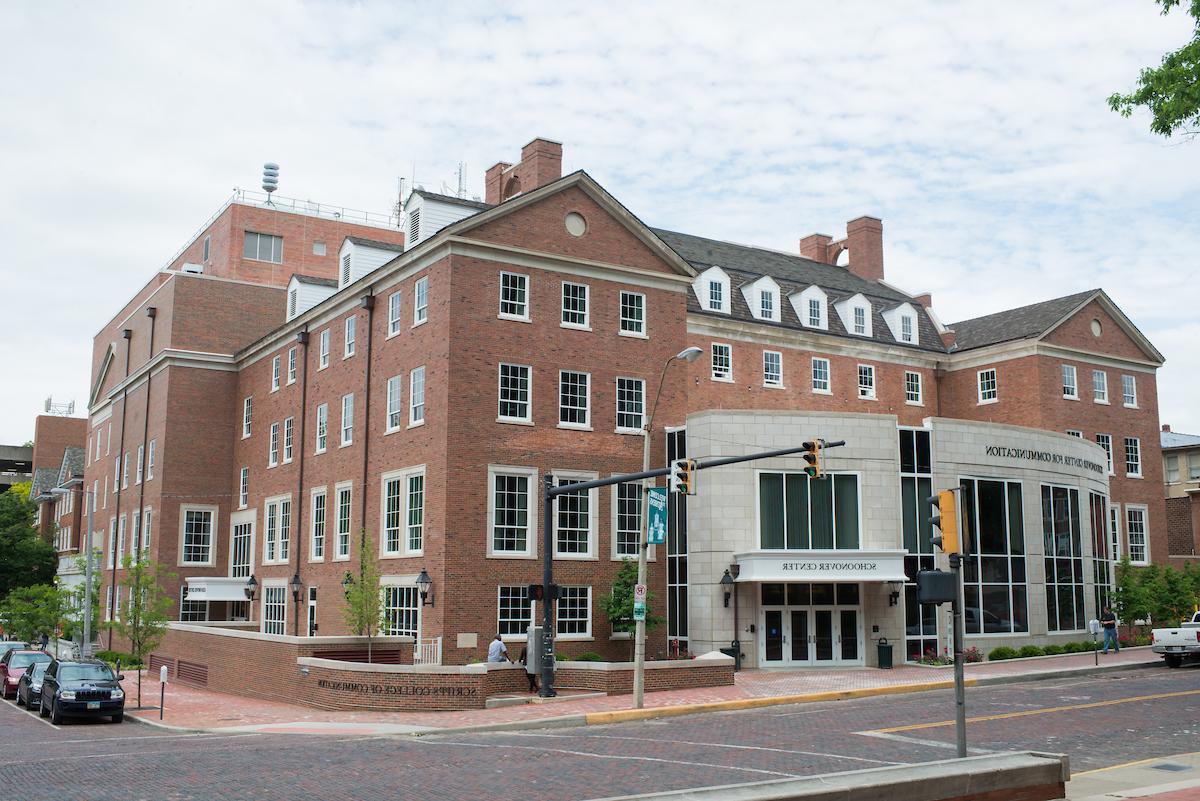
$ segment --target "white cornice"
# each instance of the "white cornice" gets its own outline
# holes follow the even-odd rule
[[[949,371],[956,371],[1028,357],[1037,356],[1065,359],[1134,372],[1154,374],[1159,366],[1149,361],[1119,357],[1055,345],[1032,339],[1025,339],[989,347],[948,354],[944,357],[944,366]]]
[[[89,411],[89,415],[97,415],[124,393],[131,391],[144,383],[147,377],[156,375],[169,367],[179,367],[234,372],[238,370],[238,365],[231,354],[225,354],[175,349],[164,349],[153,358],[132,371],[129,376],[117,384],[107,393],[103,402],[95,405]]]

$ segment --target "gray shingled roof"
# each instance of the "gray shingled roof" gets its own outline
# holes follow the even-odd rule
[[[337,288],[337,281],[333,279],[318,277],[296,273],[291,276],[300,283]]]
[[[358,245],[400,253],[404,251],[404,245],[356,236],[347,236],[346,239]]]
[[[35,499],[42,495],[46,494],[49,490],[57,485],[58,473],[58,469],[52,468],[38,468],[34,472],[31,484],[31,488],[30,497]]]
[[[481,211],[489,209],[494,205],[482,201],[465,199],[433,192],[421,188],[413,189],[413,194],[419,195],[427,199],[448,203],[470,207]]]
[[[1160,437],[1161,445],[1162,449],[1193,448],[1200,448],[1200,435],[1194,435],[1175,432],[1161,432]]]
[[[83,448],[75,446],[68,446],[65,451],[62,464],[57,477],[57,482],[60,486],[68,480],[77,475],[82,476],[84,472],[84,452]]]
[[[1094,289],[1071,295],[1016,308],[948,325],[956,333],[956,349],[961,351],[1011,341],[1041,336],[1056,323],[1102,290]]]

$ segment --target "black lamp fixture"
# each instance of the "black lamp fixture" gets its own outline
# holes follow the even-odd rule
[[[897,606],[900,595],[900,591],[897,587],[901,586],[900,582],[889,582],[889,585],[892,589],[889,595],[889,607]]]
[[[290,582],[290,586],[292,593],[294,602],[298,603],[300,599],[302,587],[301,580],[297,571],[293,576]]]
[[[254,601],[258,586],[258,582],[252,573],[244,589],[247,600]]]
[[[724,591],[724,607],[728,609],[730,601],[734,585],[734,580],[728,567],[721,578],[720,583]]]
[[[345,594],[348,596],[351,588],[355,582],[353,575],[347,570],[341,583]]]
[[[434,602],[431,595],[433,581],[424,568],[423,568],[416,580],[416,584],[418,589],[422,605],[434,606]]]

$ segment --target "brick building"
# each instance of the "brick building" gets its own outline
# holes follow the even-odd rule
[[[936,560],[911,493],[963,482],[988,510],[999,485],[1013,537],[1002,558],[978,561],[974,614],[981,643],[1076,633],[1104,591],[1113,550],[1147,561],[1166,558],[1155,376],[1162,357],[1102,290],[1096,290],[948,326],[933,315],[931,297],[908,295],[884,282],[882,222],[868,216],[849,222],[845,239],[812,234],[794,255],[649,228],[583,171],[561,176],[562,145],[538,138],[525,147],[519,164],[500,163],[486,172],[486,203],[415,190],[394,220],[331,214],[325,208],[234,198],[102,328],[94,343],[85,482],[100,497],[106,614],[119,614],[120,557],[147,553],[174,572],[181,621],[224,621],[277,637],[345,634],[343,588],[365,552],[383,574],[386,634],[440,638],[442,660],[457,665],[480,657],[493,633],[518,642],[535,615],[525,589],[541,577],[540,490],[544,475],[560,484],[641,470],[643,417],[671,357],[690,345],[704,349],[701,361],[670,365],[651,431],[654,462],[776,442],[782,432],[858,436],[832,464],[828,484],[799,484],[796,460],[778,460],[702,481],[702,496],[673,500],[669,543],[650,552],[650,585],[669,622],[650,634],[651,656],[677,646],[705,649],[733,638],[717,583],[730,563],[741,565],[733,601],[747,611],[738,638],[754,642],[759,663],[822,664],[826,645],[841,637],[840,663],[862,664],[869,637],[908,638],[910,654],[944,645],[944,627],[903,588],[913,568]],[[557,636],[565,651],[624,656],[629,646],[597,609],[623,560],[637,556],[641,489],[623,485],[561,496],[554,520]],[[801,572],[781,578],[778,558],[815,555],[842,572],[837,583]],[[811,624],[813,648],[773,660],[783,637]],[[983,555],[996,527],[985,514],[977,525]],[[796,515],[804,492],[802,544],[783,515]],[[433,581],[425,604],[415,584],[423,570]],[[869,556],[881,569],[874,577],[853,573]]]
[[[1169,425],[1163,424],[1161,432],[1161,445],[1163,457],[1169,556],[1174,564],[1195,560],[1200,549],[1200,436],[1173,432]]]

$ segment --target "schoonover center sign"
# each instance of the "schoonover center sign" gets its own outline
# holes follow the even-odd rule
[[[985,452],[987,456],[1023,461],[1041,462],[1053,465],[1081,468],[1097,473],[1107,473],[1107,466],[1085,459],[1056,452],[1035,450],[1026,448],[1017,448],[998,445],[990,445],[985,447]]]

